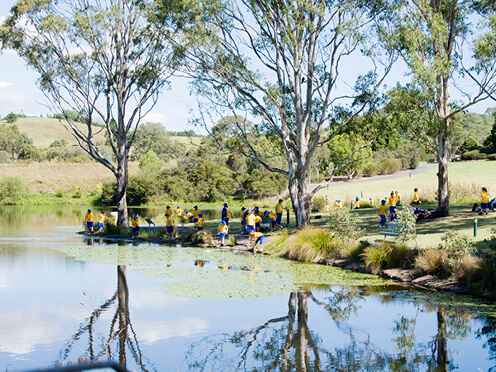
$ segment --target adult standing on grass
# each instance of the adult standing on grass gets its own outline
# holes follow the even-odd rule
[[[481,204],[481,212],[486,214],[487,216],[489,205],[489,195],[486,187],[482,187]]]
[[[92,209],[88,209],[87,213],[85,217],[85,221],[87,229],[87,231],[92,232],[93,232],[94,216],[94,215],[91,210]]]

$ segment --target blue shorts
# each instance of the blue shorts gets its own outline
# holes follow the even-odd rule
[[[264,236],[263,234],[262,236],[258,238],[255,240],[255,244],[259,243],[262,244],[263,244]]]
[[[87,227],[90,228],[94,227],[93,226],[93,221],[90,222],[89,220],[87,223]]]
[[[103,222],[98,222],[98,226],[99,228],[103,228],[104,225]]]
[[[484,210],[488,209],[489,207],[489,203],[481,203],[481,209]]]
[[[199,222],[198,221],[198,218],[194,218],[193,221],[195,223]]]
[[[390,207],[389,210],[390,208],[390,213],[396,213],[396,206],[390,206]]]
[[[221,238],[225,238],[226,234],[227,233],[219,233],[219,237]]]
[[[199,231],[203,230],[203,227],[198,227],[197,230]]]
[[[282,213],[277,213],[276,215],[276,219],[275,223],[277,224],[281,224],[282,218]]]
[[[247,225],[246,228],[247,233],[249,233],[251,231],[255,231],[255,227],[251,225]]]
[[[174,229],[173,226],[167,226],[166,230],[167,228],[167,233],[171,234],[171,232],[172,234]]]
[[[380,220],[381,218],[380,222],[381,226],[385,226],[386,220],[386,216],[384,215],[380,215]]]
[[[229,225],[229,218],[225,218],[222,220],[226,222],[226,225]]]
[[[255,224],[255,228],[256,227],[260,228],[260,222],[256,222]]]
[[[135,233],[140,231],[140,227],[138,226],[132,228],[132,232]]]

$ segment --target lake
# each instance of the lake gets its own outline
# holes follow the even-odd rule
[[[0,228],[0,371],[29,370],[96,361],[117,361],[131,371],[246,371],[263,370],[304,371],[308,370],[355,371],[496,371],[496,308],[493,304],[450,293],[436,293],[409,289],[370,275],[357,274],[326,266],[297,263],[281,259],[229,251],[85,239],[75,233],[81,229],[86,209],[76,207],[0,206],[1,221]]]

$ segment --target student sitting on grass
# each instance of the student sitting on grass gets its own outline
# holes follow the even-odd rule
[[[257,251],[255,249],[258,243],[260,246],[260,250],[259,248],[258,252],[263,253],[263,246],[264,234],[261,232],[257,232],[252,230],[249,234],[249,240],[247,246],[247,248],[249,251],[251,242],[254,241],[253,252]]]

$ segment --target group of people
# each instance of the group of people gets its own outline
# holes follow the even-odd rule
[[[94,219],[95,217],[91,210],[92,209],[88,209],[84,221],[86,225],[86,230],[91,233],[94,232]],[[99,218],[97,222],[98,232],[103,232],[104,222],[106,217],[106,213],[105,211],[101,211]]]

